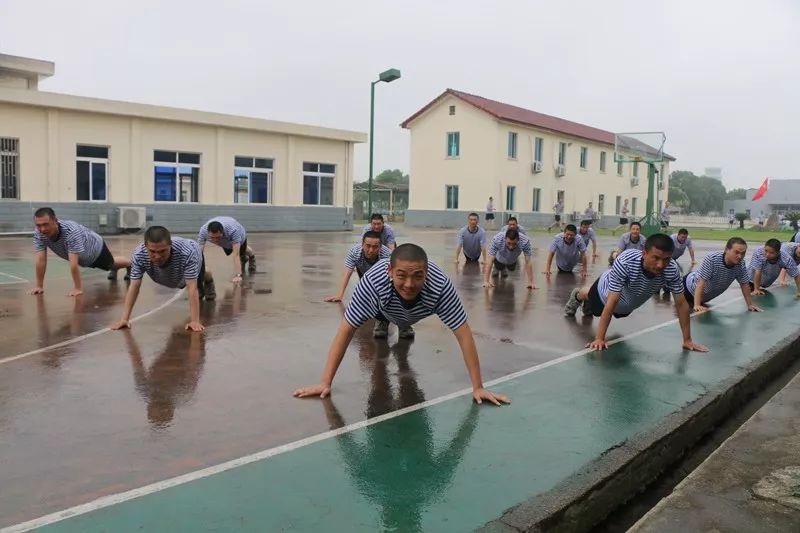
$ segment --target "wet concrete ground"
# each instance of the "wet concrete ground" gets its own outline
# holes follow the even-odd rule
[[[344,254],[356,237],[351,234],[252,234],[249,239],[259,258],[259,271],[238,288],[230,285],[231,261],[213,246],[207,252],[208,267],[216,274],[218,300],[202,305],[202,321],[209,327],[203,335],[182,331],[189,313],[185,295],[161,310],[135,323],[131,332],[104,332],[68,345],[22,357],[16,356],[105,328],[121,314],[125,283],[112,284],[96,273],[84,279],[85,294],[76,301],[65,296],[71,281],[53,256],[44,296],[25,296],[27,284],[0,279],[0,450],[0,526],[10,525],[71,506],[320,433],[344,421],[351,423],[462,389],[469,384],[458,347],[451,333],[434,317],[418,323],[416,341],[398,341],[393,327],[388,342],[373,340],[370,326],[359,330],[334,382],[335,415],[316,401],[291,398],[293,387],[316,383],[343,307],[321,301],[338,288]],[[579,276],[554,275],[548,283],[541,274],[548,237],[534,234],[537,291],[526,291],[520,269],[492,290],[482,289],[480,272],[453,265],[453,232],[401,230],[398,241],[419,243],[455,280],[476,335],[485,381],[578,351],[593,334],[593,322],[562,317],[563,304],[571,288],[581,283]],[[611,333],[616,337],[674,318],[670,302],[653,300],[628,319],[613,322]],[[2,240],[0,271],[23,278],[29,240]],[[145,279],[134,317],[166,303],[176,294]],[[591,266],[589,282],[606,269],[606,256],[615,239],[601,239],[602,256]],[[138,237],[109,238],[114,253],[129,252],[138,242]],[[33,278],[32,261],[26,277]]]

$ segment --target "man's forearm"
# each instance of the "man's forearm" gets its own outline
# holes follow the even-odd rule
[[[758,271],[755,271],[753,282],[754,290],[759,290],[761,286],[761,280],[762,274],[761,270],[756,270]]]
[[[554,256],[554,252],[550,252],[547,259],[546,264],[545,272],[549,272],[552,266],[552,261]]]
[[[676,305],[679,322],[684,341],[688,341],[691,340],[690,322],[690,316],[691,310],[685,296],[681,295],[679,301],[676,296]]]
[[[336,334],[331,344],[321,380],[322,383],[330,387],[348,347],[356,330],[346,320],[342,319]]]
[[[453,331],[461,349],[463,358],[469,374],[470,380],[474,390],[483,387],[480,365],[477,350],[469,323],[465,323],[461,326]]]
[[[695,305],[702,305],[703,301],[703,297],[705,282],[702,278],[699,278],[695,288],[694,299]]]
[[[43,287],[46,270],[47,262],[46,255],[38,255],[36,263],[36,286],[40,288]]]
[[[484,265],[486,262],[487,253],[485,247],[482,247],[481,250],[481,254]]]
[[[534,281],[533,266],[532,261],[530,258],[526,258],[526,263],[525,267],[527,276],[528,277],[528,281],[530,285],[535,285]]]
[[[495,258],[493,255],[489,255],[487,260],[484,266],[484,282],[488,283],[490,279],[491,275],[491,271]]]
[[[753,304],[752,295],[750,290],[749,283],[742,283],[741,286],[741,290],[746,303],[748,310]]]
[[[607,331],[619,298],[618,293],[609,293],[606,303],[601,314],[596,335],[596,338],[605,342]]]
[[[592,254],[595,255],[596,255],[596,249],[597,247],[596,242],[594,239],[592,242]]]
[[[232,251],[231,256],[233,258],[234,266],[234,273],[240,277],[242,273],[242,265],[240,259],[240,251],[241,245],[233,243],[232,247]]]
[[[343,297],[353,271],[352,269],[346,268],[343,274],[342,280],[338,297],[340,299]]]
[[[455,261],[458,262],[461,250],[462,250],[462,245],[459,244],[455,253]]]
[[[200,316],[200,303],[198,287],[196,282],[188,284],[188,295],[190,311],[190,322],[199,322]]]
[[[70,271],[74,286],[75,290],[76,289],[82,290],[82,282],[79,267],[77,263],[70,260]]]

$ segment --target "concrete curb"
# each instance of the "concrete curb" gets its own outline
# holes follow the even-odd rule
[[[497,533],[553,531],[588,531],[616,508],[640,492],[669,466],[676,461],[701,438],[764,387],[769,381],[789,367],[800,350],[800,335],[790,335],[748,365],[742,368],[710,390],[700,398],[661,420],[653,427],[605,451],[602,455],[578,472],[549,491],[511,507],[500,517],[486,524],[478,530],[487,533]]]

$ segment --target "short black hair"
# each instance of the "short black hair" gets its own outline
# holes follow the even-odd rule
[[[370,221],[375,220],[385,221],[381,213],[373,213],[370,218]]]
[[[377,232],[373,231],[369,231],[365,232],[362,237],[362,243],[364,242],[366,238],[376,238],[380,240],[381,238],[381,234]]]
[[[477,213],[473,212],[472,212],[468,214],[468,218],[471,217],[476,216],[474,217],[479,217]]]
[[[727,241],[726,245],[726,249],[730,249],[735,245],[739,244],[747,246],[746,242],[743,238],[739,237],[732,237]]]
[[[150,243],[158,243],[165,242],[171,245],[171,235],[168,229],[162,226],[151,226],[144,232],[144,240],[145,244]]]
[[[217,221],[213,221],[208,224],[207,228],[208,232],[213,233],[219,233],[224,231],[223,225],[219,222]]]
[[[645,251],[649,251],[654,248],[664,252],[672,253],[674,250],[674,243],[671,237],[662,233],[657,233],[648,237],[645,242]]]
[[[631,222],[629,226],[631,228],[635,226],[638,226],[641,230],[641,223],[636,221],[632,222]]]
[[[405,243],[396,247],[392,252],[390,259],[390,265],[395,266],[398,261],[402,261],[419,262],[424,263],[426,270],[428,265],[428,260],[427,255],[423,248],[417,245],[409,243]]]
[[[564,231],[568,231],[577,232],[577,229],[575,225],[573,224],[569,224],[565,226]]]
[[[49,207],[41,207],[35,211],[34,216],[36,218],[47,216],[53,219],[57,218],[53,209]]]
[[[508,229],[505,234],[505,238],[513,240],[518,240],[519,238],[519,231],[515,229]]]
[[[780,252],[781,247],[781,243],[778,239],[772,238],[768,240],[767,240],[765,244],[765,247],[767,247],[771,248],[777,252]]]
[[[689,233],[687,229],[686,228],[682,228],[678,230],[678,235],[688,235]]]
[[[507,223],[510,223],[512,220],[518,223],[518,219],[514,216],[510,216],[507,221]]]
[[[585,219],[580,222],[581,227],[582,226],[588,226],[592,224],[592,221],[587,219]]]

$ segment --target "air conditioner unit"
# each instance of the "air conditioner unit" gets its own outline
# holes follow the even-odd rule
[[[556,167],[555,174],[557,177],[561,177],[565,175],[566,169],[564,165],[557,165]]]
[[[531,166],[531,169],[532,173],[538,173],[542,172],[543,168],[542,162],[540,161],[534,161]]]
[[[118,227],[121,229],[144,229],[146,222],[146,208],[142,207],[118,207]]]
[[[639,184],[639,178],[637,177],[633,177],[635,178],[631,178],[630,182],[631,186],[638,186]]]

